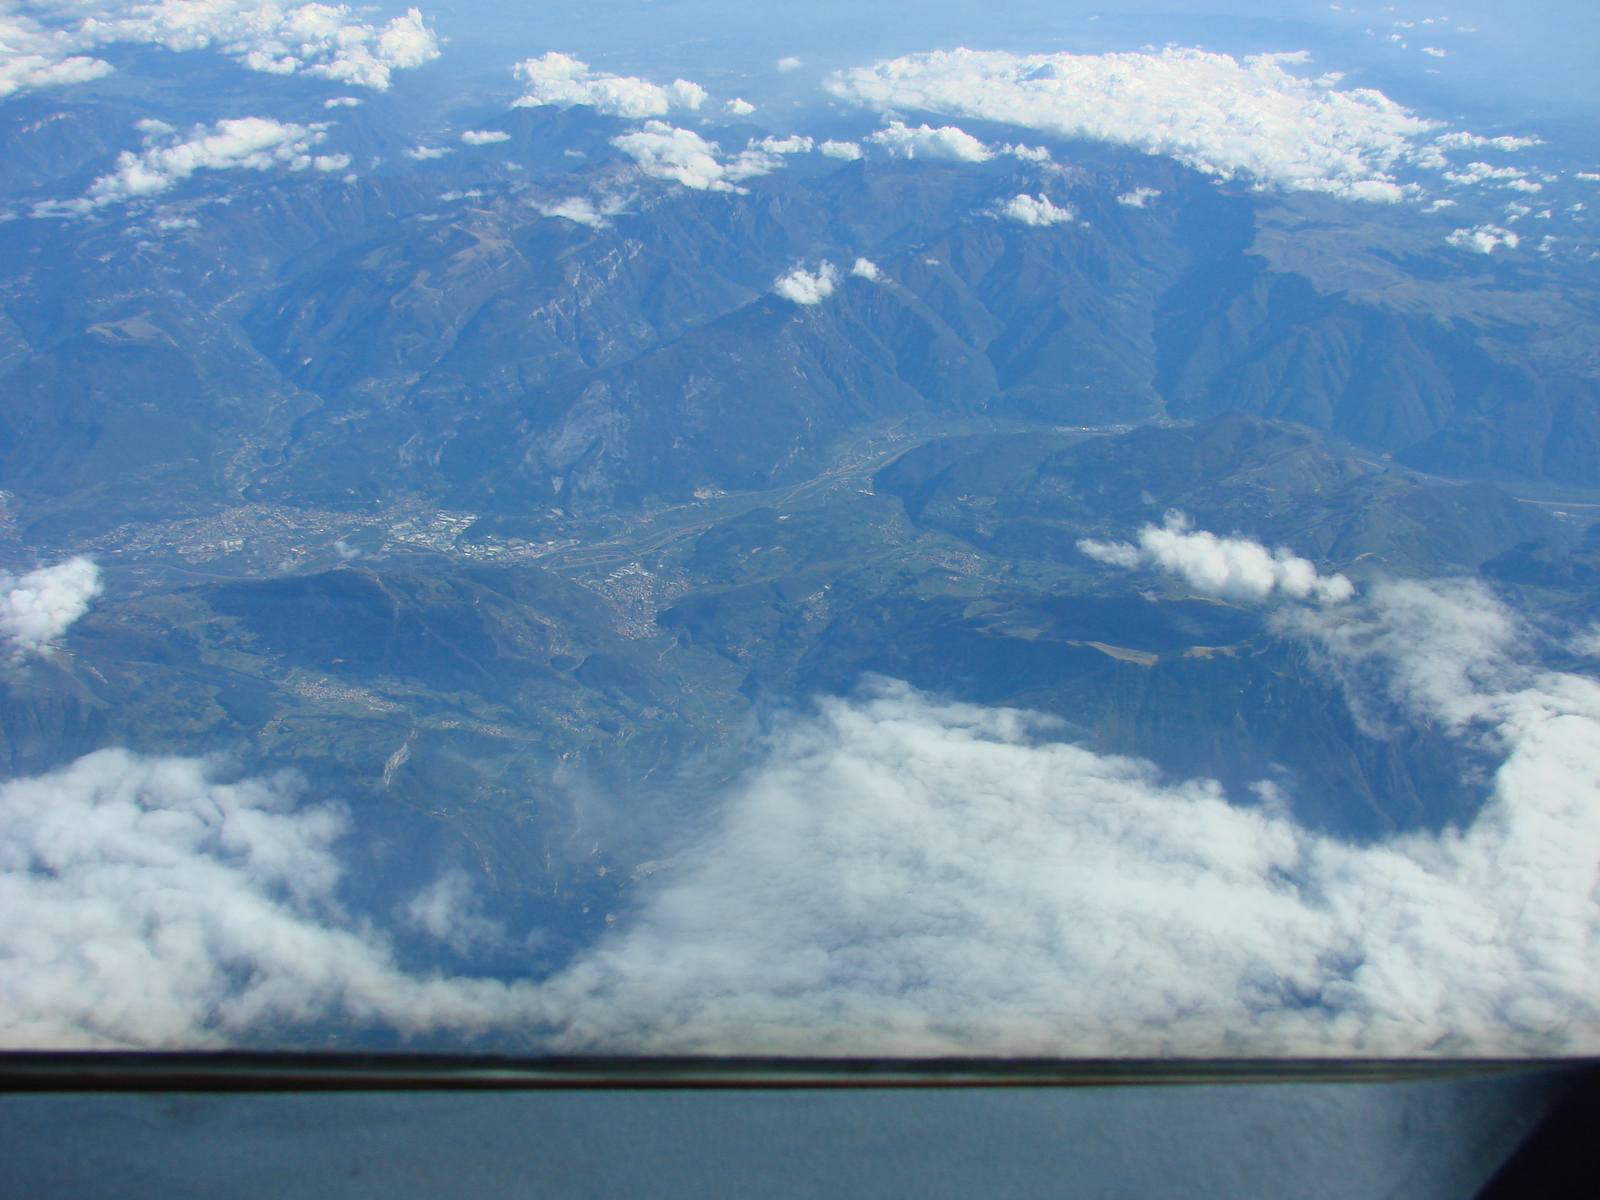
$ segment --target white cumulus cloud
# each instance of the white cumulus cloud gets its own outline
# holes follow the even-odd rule
[[[978,139],[955,126],[934,128],[924,124],[914,129],[897,120],[867,137],[867,141],[881,146],[893,156],[909,159],[926,159],[959,162],[982,162],[994,157],[995,152]]]
[[[857,257],[851,269],[850,274],[855,277],[865,278],[871,281],[880,281],[883,277],[881,269],[873,262],[863,257]]]
[[[1464,169],[1444,172],[1444,179],[1455,185],[1482,185],[1493,184],[1500,187],[1532,192],[1542,190],[1542,184],[1526,179],[1527,172],[1511,167],[1495,167],[1485,162],[1472,162]]]
[[[539,58],[528,59],[513,67],[514,75],[529,88],[526,94],[514,101],[514,106],[524,107],[554,105],[564,108],[576,105],[589,105],[602,113],[633,119],[662,116],[675,109],[699,109],[707,99],[707,93],[699,85],[680,79],[664,87],[636,77],[619,76],[590,69],[589,65],[565,54],[550,52]]]
[[[87,611],[90,603],[102,590],[99,569],[91,559],[79,556],[52,566],[37,569],[17,577],[0,571],[0,638],[18,654],[42,653]]]
[[[734,116],[746,116],[756,111],[756,106],[740,98],[736,97],[726,103],[724,107],[726,112]]]
[[[820,144],[818,148],[819,152],[825,156],[850,161],[858,160],[864,155],[859,143],[828,140]]]
[[[1521,239],[1517,233],[1492,224],[1483,224],[1470,228],[1458,228],[1445,238],[1447,243],[1457,248],[1481,254],[1489,254],[1498,247],[1517,248]]]
[[[43,7],[7,4],[0,13],[0,96],[44,86],[85,81],[111,71],[110,65],[90,56],[100,46],[117,43],[158,45],[177,52],[214,48],[252,70],[275,74],[304,74],[377,90],[389,88],[394,71],[418,67],[440,54],[437,39],[415,8],[381,26],[360,22],[351,6],[311,3],[294,6],[238,0],[166,0],[152,4],[91,0],[87,3]]]
[[[0,785],[0,1046],[206,1046],[250,1041],[286,1023],[306,1023],[336,1015],[406,1030],[455,1028],[464,1033],[515,1018],[528,1008],[513,1002],[517,989],[490,982],[422,980],[399,972],[382,941],[344,916],[333,893],[342,873],[332,847],[348,823],[338,808],[295,808],[293,781],[284,778],[218,783],[206,762],[190,759],[143,759],[120,750],[104,750],[53,774]]]
[[[994,215],[1029,225],[1038,226],[1074,222],[1077,214],[1069,207],[1059,207],[1053,204],[1043,195],[1036,197],[1024,193],[1002,202],[997,202],[992,209]]]
[[[42,88],[87,82],[110,73],[114,68],[103,60],[83,55],[18,52],[0,50],[0,98]],[[26,35],[18,37],[19,27],[10,19],[0,21],[0,46],[10,47],[42,43],[47,51],[56,49],[46,38]]]
[[[772,154],[784,155],[812,152],[816,147],[812,138],[802,135],[791,135],[781,138],[769,136],[759,140],[751,139],[748,145],[749,149]]]
[[[493,130],[466,130],[461,135],[461,142],[471,146],[475,146],[498,143],[510,140],[511,135],[505,131]]]
[[[1408,193],[1393,177],[1395,167],[1414,153],[1414,141],[1438,128],[1371,89],[1337,90],[1337,78],[1304,79],[1285,70],[1283,64],[1303,61],[1299,55],[1265,55],[1243,59],[1196,50],[1169,49],[1156,53],[1018,55],[961,49],[908,56],[834,74],[824,85],[834,96],[883,111],[926,112],[1004,122],[1068,138],[1084,138],[1132,146],[1146,153],[1169,155],[1199,170],[1222,176],[1246,175],[1293,190],[1316,190],[1367,200],[1398,200]]]
[[[674,181],[697,190],[738,191],[737,181],[772,171],[782,160],[761,150],[747,150],[731,157],[723,157],[717,143],[707,141],[695,132],[654,120],[646,122],[641,130],[612,138],[610,143],[635,160],[640,170],[650,176]]]
[[[1127,206],[1141,208],[1147,207],[1151,201],[1162,195],[1161,190],[1147,187],[1139,187],[1117,197],[1118,202]]]
[[[840,278],[839,270],[832,263],[823,263],[814,273],[798,266],[773,282],[773,290],[777,295],[796,304],[806,306],[818,305],[835,291]],[[851,274],[862,274],[858,270]]]
[[[1146,525],[1139,533],[1138,544],[1097,542],[1085,538],[1077,546],[1086,555],[1107,564],[1125,568],[1153,566],[1184,579],[1197,592],[1226,599],[1258,601],[1277,594],[1296,599],[1312,598],[1324,604],[1347,600],[1355,589],[1343,575],[1321,576],[1312,563],[1281,547],[1272,552],[1258,542],[1241,538],[1224,538],[1203,530],[1193,530],[1183,513],[1169,512],[1162,526]]]
[[[605,197],[598,202],[588,197],[573,197],[553,201],[536,203],[535,208],[545,217],[558,217],[593,228],[602,228],[610,224],[609,218],[625,210],[625,201],[617,197]]]
[[[326,139],[325,125],[305,126],[257,117],[220,120],[213,126],[195,126],[186,136],[157,120],[140,121],[144,146],[139,152],[125,151],[118,156],[115,172],[96,178],[83,197],[75,200],[43,202],[34,207],[34,216],[79,216],[111,204],[146,198],[164,192],[201,170],[250,169],[260,171],[283,169],[294,171],[312,168],[335,171],[349,165],[348,156],[312,156],[311,149]]]
[[[1001,149],[1001,153],[1008,154],[1023,160],[1039,163],[1050,161],[1052,156],[1047,147],[1007,143]]]

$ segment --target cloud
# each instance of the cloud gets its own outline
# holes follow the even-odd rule
[[[1022,193],[1003,202],[998,202],[991,208],[994,215],[1029,225],[1038,226],[1074,222],[1077,214],[1069,207],[1057,207],[1041,194],[1038,198]]]
[[[365,101],[361,98],[350,96],[340,96],[324,100],[323,104],[325,109],[332,109],[342,107],[353,107],[362,105]]]
[[[1051,153],[1047,147],[1007,143],[1001,148],[1000,153],[1011,155],[1025,161],[1044,162],[1051,160]]]
[[[34,207],[34,216],[80,216],[107,205],[146,198],[168,190],[201,170],[249,169],[256,170],[340,170],[349,164],[348,156],[312,156],[311,149],[326,139],[325,125],[305,126],[257,117],[221,120],[213,126],[196,125],[185,137],[161,121],[143,120],[137,126],[145,135],[141,152],[123,151],[118,157],[115,171],[95,179],[82,199],[42,202]]]
[[[995,152],[978,139],[955,126],[947,126],[936,129],[925,124],[913,129],[898,121],[892,121],[888,126],[869,135],[865,140],[883,147],[894,157],[961,162],[982,162],[994,157]]]
[[[100,46],[117,43],[158,45],[177,52],[214,48],[252,70],[275,74],[305,74],[378,90],[388,89],[394,71],[418,67],[439,55],[438,41],[415,8],[381,26],[354,21],[352,7],[311,3],[287,8],[275,3],[247,3],[242,0],[167,0],[154,4],[92,2],[50,9],[9,7],[0,20],[0,97],[45,86],[82,82],[108,73],[112,66],[88,55]]]
[[[350,21],[353,8],[312,3],[286,9],[270,3],[253,5],[232,0],[168,0],[155,6],[131,6],[130,15],[83,23],[82,32],[99,42],[150,42],[174,50],[192,50],[214,45],[252,70],[276,74],[305,74],[382,91],[390,87],[393,71],[417,68],[439,55],[438,41],[415,7],[381,27]]]
[[[88,610],[89,604],[102,590],[99,569],[91,559],[77,556],[50,567],[40,568],[17,577],[0,571],[0,636],[17,654],[42,653]]]
[[[558,974],[539,985],[402,973],[382,936],[339,905],[337,844],[349,823],[337,806],[299,804],[291,777],[224,782],[208,763],[99,751],[54,774],[0,784],[0,1043],[10,1046],[262,1044],[285,1028],[334,1021],[467,1038],[491,1029],[549,1049],[647,1052],[1332,1055],[1544,1055],[1600,1052],[1600,860],[1600,683],[1534,666],[1518,619],[1478,584],[1396,582],[1332,611],[1297,605],[1279,618],[1283,635],[1302,639],[1370,724],[1423,721],[1500,756],[1488,802],[1471,826],[1356,846],[1298,828],[1266,785],[1259,805],[1232,804],[1213,781],[1166,779],[1152,764],[1061,743],[1059,722],[1025,711],[943,702],[888,679],[776,726],[763,759],[731,794],[715,829],[644,884],[637,911]],[[502,939],[460,875],[447,875],[400,910],[401,922],[460,948]]]
[[[779,165],[781,160],[760,150],[747,150],[735,156],[723,158],[719,146],[690,131],[652,120],[646,122],[642,130],[612,138],[610,143],[634,159],[642,172],[653,177],[671,180],[697,190],[740,191],[735,181],[768,173]]]
[[[1440,48],[1426,46],[1421,48],[1423,54],[1435,57],[1442,57],[1447,56],[1448,51]]]
[[[0,98],[52,86],[63,86],[90,81],[110,73],[114,68],[103,60],[79,55],[53,57],[48,53],[0,53]],[[16,27],[9,20],[0,22],[0,45],[14,47],[20,42],[25,46],[34,39],[16,37]]]
[[[726,112],[734,116],[746,116],[756,111],[756,106],[740,98],[736,97],[724,105]]]
[[[1196,592],[1225,599],[1260,601],[1276,594],[1295,599],[1313,598],[1320,603],[1335,603],[1348,599],[1355,590],[1344,575],[1321,576],[1312,563],[1281,547],[1274,552],[1249,539],[1219,537],[1207,531],[1192,531],[1187,516],[1169,511],[1162,526],[1147,525],[1140,531],[1138,545],[1080,540],[1077,546],[1084,554],[1106,564],[1126,568],[1153,566],[1184,579]]]
[[[814,274],[799,266],[774,281],[773,290],[777,295],[798,305],[807,306],[818,305],[835,291],[840,278],[839,270],[832,263],[823,263]],[[852,274],[861,274],[853,269]]]
[[[1455,185],[1482,185],[1493,183],[1501,187],[1532,192],[1542,190],[1541,184],[1527,180],[1525,171],[1509,167],[1497,168],[1488,163],[1472,162],[1465,170],[1455,170],[1444,172],[1444,179]]]
[[[812,152],[816,147],[812,138],[802,135],[791,135],[784,138],[769,136],[759,140],[751,139],[748,145],[748,149],[782,155]]]
[[[1509,136],[1485,137],[1464,132],[1453,132],[1434,139],[1434,144],[1445,150],[1455,150],[1489,148],[1506,152],[1513,152],[1525,148],[1544,144],[1544,140],[1534,136],[1521,137]]]
[[[403,915],[406,924],[463,955],[480,945],[495,945],[505,941],[505,931],[501,924],[484,916],[470,876],[457,868],[446,872],[416,895],[404,906]]]
[[[786,56],[776,61],[776,68],[781,72],[788,72],[799,68],[804,65],[800,58],[793,56]]]
[[[1282,64],[1304,61],[1300,55],[1261,55],[1239,61],[1227,55],[1178,48],[1151,53],[1017,55],[961,49],[908,56],[833,74],[824,85],[833,96],[881,111],[926,112],[1003,122],[1067,138],[1083,138],[1132,146],[1146,153],[1168,155],[1200,171],[1221,176],[1247,176],[1291,190],[1322,191],[1357,199],[1394,201],[1408,193],[1392,176],[1395,168],[1415,154],[1414,141],[1437,128],[1372,89],[1337,90],[1338,76],[1305,79],[1289,73]]]
[[[1144,208],[1148,206],[1149,202],[1162,194],[1160,190],[1147,187],[1139,187],[1129,192],[1122,194],[1117,197],[1118,202],[1131,207]]]
[[[1488,254],[1498,247],[1516,248],[1521,240],[1517,233],[1491,224],[1484,224],[1471,228],[1457,228],[1446,239],[1447,243],[1457,248],[1477,253]]]
[[[821,143],[818,147],[818,151],[825,156],[851,161],[859,159],[864,155],[859,143],[828,140]]]
[[[851,269],[850,274],[855,277],[864,278],[871,281],[880,281],[884,278],[881,269],[873,262],[863,257],[857,257]]]
[[[333,845],[348,827],[343,811],[331,806],[295,807],[295,784],[287,776],[220,783],[211,764],[193,759],[141,758],[120,750],[102,750],[54,774],[0,785],[0,1045],[201,1047],[271,1039],[274,1029],[337,1017],[409,1031],[452,1028],[463,1034],[520,1019],[530,1008],[523,989],[487,981],[420,979],[398,971],[383,940],[341,911],[334,894],[341,872]]]
[[[1208,780],[1167,781],[1149,764],[1051,741],[1050,721],[1023,712],[944,703],[887,680],[858,700],[823,700],[815,717],[779,732],[771,757],[738,794],[721,829],[629,924],[548,986],[572,1015],[560,1044],[575,1048],[823,1053],[1260,1054],[1590,1054],[1600,1047],[1600,866],[1593,851],[1600,833],[1600,686],[1584,677],[1537,671],[1518,663],[1515,621],[1490,595],[1473,585],[1401,583],[1376,587],[1364,605],[1330,614],[1299,608],[1299,633],[1360,688],[1375,680],[1395,706],[1464,738],[1491,738],[1502,757],[1489,802],[1471,827],[1356,846],[1299,829],[1277,804],[1233,805]]]
[[[466,130],[461,135],[461,142],[471,146],[477,146],[502,142],[510,140],[511,136],[508,132],[496,130]]]
[[[439,159],[454,152],[452,147],[437,147],[422,145],[419,145],[402,150],[402,154],[407,158],[417,161],[426,161]]]
[[[546,217],[558,217],[593,228],[603,228],[610,224],[609,218],[624,211],[626,201],[616,197],[605,197],[597,204],[594,200],[584,197],[573,197],[550,202],[535,203],[536,210]]]
[[[515,65],[512,72],[528,87],[528,92],[513,102],[515,107],[589,105],[601,113],[633,119],[661,116],[674,109],[699,109],[708,97],[699,85],[680,79],[664,87],[636,77],[625,77],[591,70],[589,65],[565,54],[550,52],[539,58],[531,58]]]

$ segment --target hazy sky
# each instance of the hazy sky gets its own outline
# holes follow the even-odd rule
[[[1025,0],[985,5],[963,0],[805,0],[781,3],[740,0],[595,0],[580,6],[533,8],[500,0],[451,0],[430,12],[439,32],[451,38],[456,64],[556,50],[578,55],[610,70],[663,75],[676,72],[720,88],[734,82],[763,102],[812,100],[817,79],[830,70],[909,52],[961,46],[1022,52],[1132,50],[1172,42],[1234,53],[1311,50],[1322,69],[1348,71],[1356,81],[1439,115],[1467,114],[1513,122],[1539,118],[1582,119],[1600,106],[1600,75],[1592,67],[1600,41],[1600,6],[1563,0],[1535,5],[1492,1],[1337,5],[1296,0],[1179,0],[1158,5],[1070,0]],[[775,64],[784,57],[800,58],[802,65],[780,73]]]

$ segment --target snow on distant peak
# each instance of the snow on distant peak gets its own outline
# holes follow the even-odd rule
[[[539,58],[531,58],[513,66],[513,72],[528,88],[528,92],[513,103],[517,107],[590,105],[602,113],[632,119],[662,116],[675,109],[698,110],[707,100],[707,92],[697,84],[681,79],[663,87],[637,77],[623,76],[592,70],[588,64],[563,53],[551,52]]]
[[[1257,55],[1243,59],[1192,49],[1169,49],[1154,53],[1014,55],[1006,52],[961,49],[905,56],[833,74],[823,85],[835,97],[890,114],[922,112],[1000,122],[1059,136],[1111,142],[1169,156],[1206,173],[1225,177],[1247,176],[1292,190],[1320,191],[1355,199],[1396,201],[1412,190],[1394,180],[1393,169],[1416,155],[1416,142],[1439,128],[1371,89],[1337,90],[1338,75],[1309,79],[1289,73],[1283,65],[1306,62],[1306,54]]]

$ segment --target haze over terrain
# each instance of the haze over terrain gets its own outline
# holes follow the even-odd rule
[[[1563,1055],[1600,1048],[1600,681],[1600,172],[1590,7],[1174,5],[1159,14],[1075,5],[790,7],[628,0],[532,17],[488,4],[390,11],[224,0],[8,6],[0,24],[0,1042],[8,1046],[368,1046],[827,1053]]]

